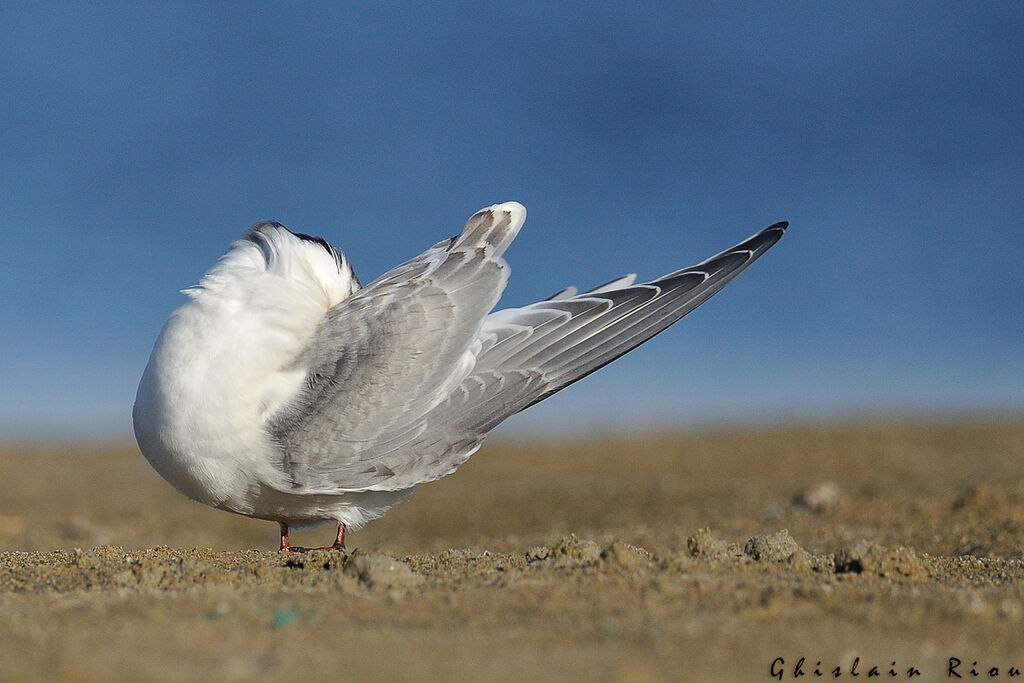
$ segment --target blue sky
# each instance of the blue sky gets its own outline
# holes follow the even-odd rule
[[[102,3],[4,5],[0,10],[0,272],[0,437],[131,435],[130,412],[137,382],[160,327],[181,296],[250,224],[267,218],[328,239],[346,252],[364,282],[452,233],[480,206],[515,198],[529,208],[526,228],[507,255],[514,271],[503,304],[525,304],[569,284],[595,285],[627,271],[649,278],[702,259],[779,219],[793,222],[783,241],[710,302],[656,339],[510,422],[515,433],[660,424],[685,427],[710,421],[808,419],[865,415],[1024,412],[1024,69],[1024,3],[534,3],[459,3],[432,10],[418,4]]]

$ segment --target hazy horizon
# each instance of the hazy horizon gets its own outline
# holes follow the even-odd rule
[[[907,416],[1024,415],[1024,255],[1017,246],[1024,208],[1024,5],[1016,3],[685,5],[653,8],[622,4],[461,5],[434,12],[419,6],[346,5],[297,10],[271,4],[154,6],[100,2],[86,6],[10,6],[1,10],[0,196],[4,204],[0,258],[6,286],[0,301],[0,442],[40,437],[130,439],[134,391],[161,325],[189,287],[256,221],[275,218],[296,231],[322,236],[345,252],[363,283],[457,231],[476,208],[515,199],[530,212],[521,235],[506,255],[513,272],[501,306],[522,305],[570,285],[589,287],[632,271],[647,279],[702,260],[778,220],[792,221],[784,240],[705,305],[652,341],[507,423],[499,434],[512,436],[594,430]]]

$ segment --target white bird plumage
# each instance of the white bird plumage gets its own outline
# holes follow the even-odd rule
[[[339,529],[334,547],[344,547],[344,533],[379,517],[419,485],[451,473],[479,448],[487,432],[504,419],[599,368],[669,326],[719,290],[780,238],[787,224],[778,223],[705,262],[638,285],[631,274],[579,295],[574,287],[529,306],[492,312],[509,275],[502,255],[525,221],[525,208],[510,201],[474,213],[460,235],[440,243],[362,288],[343,254],[322,239],[291,232],[276,222],[255,225],[194,287],[184,290],[189,300],[172,313],[159,336],[139,386],[132,418],[140,450],[161,476],[190,498],[217,508],[281,523],[282,548],[288,548],[288,525],[335,521]]]

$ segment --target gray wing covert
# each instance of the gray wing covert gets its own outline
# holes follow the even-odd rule
[[[396,477],[413,478],[421,460],[430,460],[429,449],[465,448],[466,439],[429,424],[425,419],[468,376],[474,361],[472,349],[485,316],[494,307],[507,281],[507,266],[501,256],[525,220],[525,210],[515,202],[486,208],[471,217],[460,235],[391,270],[328,312],[308,349],[296,360],[296,366],[310,368],[305,388],[298,398],[269,422],[268,430],[283,452],[281,467],[295,489],[311,492],[406,488],[395,483]]]

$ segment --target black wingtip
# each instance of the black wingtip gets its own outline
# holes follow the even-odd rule
[[[789,221],[780,221],[769,226],[760,231],[751,238],[752,241],[765,243],[769,247],[773,245],[781,239],[789,225]]]

